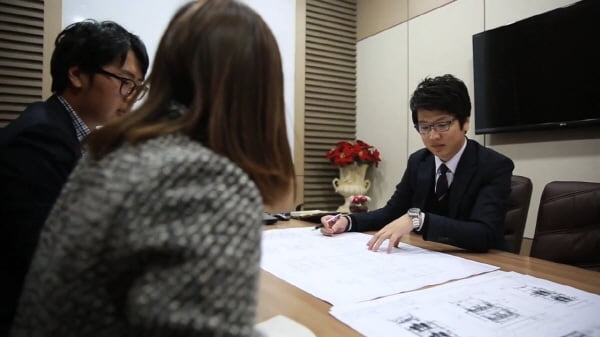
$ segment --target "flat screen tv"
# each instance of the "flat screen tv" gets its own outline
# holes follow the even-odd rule
[[[504,26],[473,35],[474,93],[474,107],[475,133],[478,134],[600,125],[600,0],[585,0]]]

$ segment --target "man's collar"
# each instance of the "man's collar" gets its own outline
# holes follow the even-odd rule
[[[58,99],[69,113],[74,127],[75,129],[77,138],[81,142],[83,138],[89,134],[90,130],[73,108],[63,96],[57,95]]]
[[[462,155],[463,154],[468,142],[468,140],[465,136],[463,145],[461,148],[452,158],[445,162],[441,160],[438,156],[435,156],[435,163],[436,171],[437,173],[439,168],[442,163],[443,163],[447,166],[450,172],[455,173],[459,162]]]

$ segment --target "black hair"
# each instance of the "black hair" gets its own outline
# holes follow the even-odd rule
[[[412,120],[416,126],[418,122],[418,115],[417,113],[419,109],[434,110],[438,110],[446,112],[458,119],[462,128],[471,111],[471,104],[469,94],[466,86],[464,82],[450,74],[445,75],[432,78],[426,78],[418,85],[411,98],[410,103],[410,108],[412,112]]]
[[[91,19],[90,19],[68,25],[55,39],[55,48],[51,58],[52,92],[60,94],[65,90],[68,84],[68,69],[77,65],[83,73],[92,74],[100,68],[117,60],[124,64],[128,53],[131,49],[138,60],[143,76],[147,73],[149,59],[145,46],[138,36],[131,33],[115,22],[109,21],[98,22]]]

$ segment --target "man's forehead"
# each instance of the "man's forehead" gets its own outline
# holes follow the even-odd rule
[[[418,121],[428,123],[442,121],[453,117],[451,114],[445,111],[439,110],[431,110],[419,109],[417,114],[418,116]]]
[[[140,82],[144,80],[143,76],[141,72],[140,64],[135,55],[132,51],[129,51],[126,60],[121,64],[118,60],[108,65],[116,70],[124,77],[130,78]]]

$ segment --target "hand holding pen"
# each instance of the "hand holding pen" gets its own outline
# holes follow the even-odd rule
[[[333,226],[340,218],[341,217],[341,213],[339,213],[335,215],[330,217],[326,216],[322,217],[321,220],[321,224],[315,226],[315,229],[321,228],[325,226],[323,225],[327,225],[329,227]]]
[[[333,216],[325,216],[321,218],[321,224],[317,225],[314,229],[320,228],[322,234],[329,236],[335,234],[344,232],[348,224],[348,220],[340,213]]]

